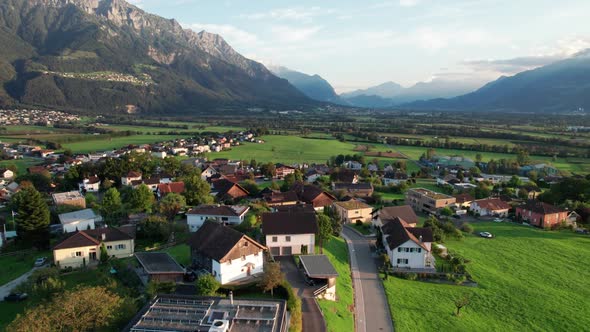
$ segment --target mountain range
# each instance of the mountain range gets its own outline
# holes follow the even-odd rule
[[[307,106],[317,104],[283,79],[278,78],[261,64],[244,57],[231,48],[220,36],[203,31],[198,33],[182,28],[178,22],[150,14],[122,0],[0,0],[0,96],[0,107],[15,105],[100,112],[145,112],[169,114],[223,108],[258,106],[282,108]]]
[[[269,70],[279,77],[288,80],[293,85],[307,96],[315,100],[340,104],[344,104],[344,102],[338,95],[328,81],[327,81],[318,75],[310,75],[280,66],[268,66]]]

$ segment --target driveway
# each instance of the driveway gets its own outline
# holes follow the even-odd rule
[[[32,273],[38,268],[36,267],[34,268],[28,272],[13,280],[0,287],[0,301],[3,301],[5,296],[9,295],[14,288],[23,282],[27,280]]]
[[[347,242],[351,259],[351,269],[353,277],[353,282],[355,294],[355,325],[357,332],[389,331],[393,331],[394,329],[385,292],[376,267],[376,260],[372,255],[370,249],[371,240],[360,235],[344,226],[342,234]]]
[[[295,293],[301,298],[302,306],[302,315],[303,331],[318,332],[326,332],[326,326],[324,318],[318,305],[313,295],[314,288],[307,285],[304,281],[303,277],[294,262],[292,257],[281,257],[276,259],[280,263],[282,272],[284,273],[287,280],[291,285]]]

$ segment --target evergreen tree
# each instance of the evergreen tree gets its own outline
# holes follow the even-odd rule
[[[108,254],[106,247],[104,243],[102,243],[100,247],[100,256],[99,258],[101,263],[105,263],[107,262],[109,257]]]
[[[15,219],[17,226],[17,232],[19,237],[33,242],[34,245],[40,248],[45,248],[48,244],[48,227],[50,223],[50,213],[47,204],[39,192],[31,185],[27,185],[13,197],[13,206],[17,212]]]
[[[323,253],[323,249],[325,242],[329,240],[331,237],[333,233],[333,228],[332,223],[330,217],[324,214],[319,214],[317,217],[318,227],[319,231],[317,235],[320,245],[320,249],[322,254]]]
[[[121,197],[119,192],[116,188],[112,187],[105,192],[100,209],[101,214],[108,225],[111,225],[117,222],[121,214],[122,206]]]

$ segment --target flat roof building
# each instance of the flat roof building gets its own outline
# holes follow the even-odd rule
[[[70,192],[56,193],[52,194],[53,201],[56,206],[65,206],[65,205],[77,207],[84,209],[86,208],[86,202],[84,196],[78,191],[68,191]]]

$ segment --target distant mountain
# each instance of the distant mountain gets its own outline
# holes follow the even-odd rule
[[[590,50],[579,53],[574,57],[531,70],[520,73],[510,77],[502,77],[471,93],[448,99],[437,99],[406,104],[404,107],[419,109],[472,110],[493,110],[539,112],[576,110],[580,108],[590,109]]]
[[[0,0],[0,106],[15,105],[98,112],[146,112],[170,114],[204,110],[258,106],[285,108],[317,104],[286,81],[275,76],[261,64],[244,57],[231,48],[220,36],[203,31],[199,33],[184,29],[175,21],[150,14],[122,0]]]
[[[310,98],[315,100],[334,103],[342,103],[342,101],[333,88],[325,79],[318,75],[310,75],[296,71],[280,66],[271,66],[267,67],[277,76],[286,80]]]
[[[410,102],[435,98],[445,98],[457,96],[474,90],[482,86],[484,82],[475,79],[459,80],[450,80],[437,78],[427,82],[420,82],[408,88],[405,88],[394,82],[389,82],[370,88],[363,90],[358,90],[348,93],[341,94],[341,98],[348,104],[361,107],[368,107],[383,108],[395,106]]]

